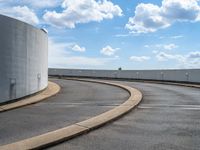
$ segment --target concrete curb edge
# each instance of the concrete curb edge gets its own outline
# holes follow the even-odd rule
[[[59,85],[53,82],[50,82],[49,80],[47,88],[43,91],[40,93],[23,99],[15,102],[3,105],[0,106],[0,113],[6,111],[7,111],[21,107],[28,105],[30,105],[44,100],[48,98],[57,94],[60,90],[61,89]]]
[[[72,78],[68,78],[69,80],[73,80],[98,83],[110,85],[119,87],[124,89],[130,93],[130,95],[129,99],[120,105],[108,111],[84,121],[79,122],[74,124],[54,131],[48,132],[44,134],[30,138],[24,140],[9,144],[1,146],[0,145],[0,150],[8,150],[13,149],[18,150],[35,149],[39,149],[47,147],[58,143],[72,138],[78,135],[88,132],[105,124],[116,119],[132,110],[135,106],[139,104],[142,99],[142,93],[138,90],[134,88],[116,83],[113,83],[104,81],[80,79]]]

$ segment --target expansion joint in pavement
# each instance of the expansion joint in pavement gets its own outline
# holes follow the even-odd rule
[[[75,123],[75,125],[88,129],[89,129],[89,127],[82,125],[81,125],[77,123]]]

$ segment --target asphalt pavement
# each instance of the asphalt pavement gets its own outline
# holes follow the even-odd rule
[[[57,83],[61,86],[61,91],[57,95],[52,97],[47,100],[31,105],[6,112],[0,113],[0,145],[8,144],[14,142],[35,136],[51,131],[85,120],[109,110],[119,105],[128,99],[129,95],[130,96],[128,92],[118,87],[103,84],[86,82],[68,80],[58,79],[50,79]]]
[[[180,86],[170,85],[166,85],[150,83],[129,82],[121,81],[114,81],[119,83],[135,87],[142,91],[144,97],[142,101],[138,107],[123,117],[107,125],[96,130],[57,145],[53,147],[49,148],[49,150],[66,150],[64,149],[73,150],[199,150],[200,148],[200,89]]]

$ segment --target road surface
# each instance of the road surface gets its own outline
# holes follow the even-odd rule
[[[142,101],[138,107],[120,119],[115,121],[114,122],[96,130],[84,135],[78,137],[50,148],[48,150],[61,150],[65,149],[74,150],[199,150],[200,148],[200,89],[194,88],[170,85],[166,85],[150,83],[129,82],[115,81],[123,84],[135,87],[142,91],[144,97]]]
[[[129,96],[130,96],[128,92],[120,88],[103,84],[76,81],[56,79],[50,79],[62,86],[60,93],[55,96],[48,99],[39,103],[32,105],[1,113],[0,114],[0,145],[2,145],[14,142],[35,136],[51,131],[85,120],[109,110],[113,108],[127,100]]]

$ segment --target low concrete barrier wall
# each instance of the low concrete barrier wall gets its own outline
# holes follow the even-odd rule
[[[50,68],[49,71],[49,75],[52,76],[57,75],[61,76],[80,77],[85,77],[104,78],[116,78],[129,79],[148,80],[170,81],[183,82],[189,82],[200,83],[200,69],[192,69],[172,70],[95,70],[75,69],[60,69]]]

